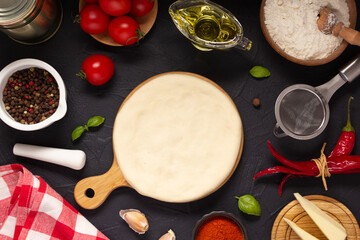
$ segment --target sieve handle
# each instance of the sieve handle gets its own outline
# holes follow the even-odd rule
[[[276,137],[281,138],[285,137],[288,135],[284,132],[279,132],[280,129],[282,131],[278,123],[277,122],[274,128],[273,132]]]
[[[350,83],[356,79],[360,74],[360,55],[357,55],[357,56],[344,66],[339,69],[340,73],[339,73],[342,78],[346,81]]]

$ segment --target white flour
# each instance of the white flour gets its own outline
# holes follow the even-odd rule
[[[321,59],[326,57],[332,53],[342,42],[342,38],[324,34],[318,29],[317,24],[318,14],[321,7],[325,7],[336,14],[339,21],[343,22],[345,26],[349,26],[349,9],[346,0],[267,0],[264,9],[266,27],[271,37],[276,43],[280,47],[288,54],[296,58],[306,60]]]

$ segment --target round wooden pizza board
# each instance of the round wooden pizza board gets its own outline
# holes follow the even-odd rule
[[[118,164],[116,157],[114,152],[114,159],[111,168],[105,173],[98,176],[94,176],[83,179],[76,184],[74,191],[74,196],[77,203],[82,207],[86,209],[94,209],[100,206],[106,199],[111,192],[117,188],[122,187],[129,187],[133,188],[126,180]],[[227,93],[222,88],[212,81],[200,75],[186,72],[168,72],[151,77],[136,87],[125,99],[121,105],[119,110],[120,112],[122,107],[133,94],[145,84],[161,76],[169,74],[180,74],[193,76],[203,80],[213,85],[226,95],[234,106],[237,109],[235,104]],[[217,190],[227,182],[234,172],[239,163],[242,152],[244,141],[244,136],[243,125],[241,121],[241,138],[239,150],[237,157],[234,161],[234,165],[232,170],[222,184],[213,187],[213,191],[208,193],[205,195],[194,196],[193,201],[206,197]],[[114,131],[112,135],[120,134]],[[114,125],[114,130],[117,128]]]
[[[284,221],[284,217],[296,223],[300,227],[317,238],[321,240],[325,240],[327,239],[321,231],[312,220],[301,206],[297,200],[294,200],[284,207],[278,215],[273,225],[271,237],[271,240],[301,240],[288,224]],[[360,231],[359,226],[355,218],[351,212],[348,208],[338,201],[332,198],[320,195],[310,195],[304,197],[311,201],[315,204],[322,210],[342,225],[346,229],[347,235],[347,240],[360,240]]]

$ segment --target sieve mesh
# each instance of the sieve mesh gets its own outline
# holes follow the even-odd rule
[[[281,121],[283,125],[286,129],[294,134],[302,136],[310,135],[314,133],[320,129],[324,123],[326,115],[324,104],[320,97],[314,92],[308,89],[295,89],[286,94],[280,102],[279,112]]]

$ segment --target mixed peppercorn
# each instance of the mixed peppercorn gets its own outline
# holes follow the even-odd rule
[[[3,101],[5,105],[5,108],[15,121],[25,124],[34,124],[43,121],[52,115],[56,110],[59,104],[59,91],[58,86],[53,76],[48,71],[38,68],[32,67],[26,69],[20,70],[12,74],[8,81],[8,82],[3,91]]]

